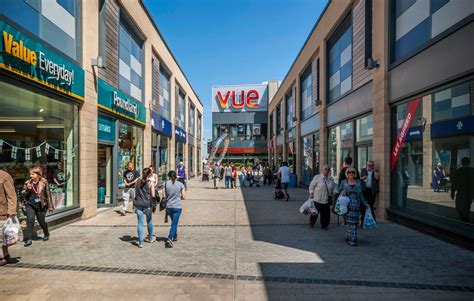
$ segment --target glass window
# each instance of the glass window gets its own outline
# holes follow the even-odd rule
[[[237,136],[239,140],[244,140],[246,136],[245,133],[246,128],[245,124],[237,124]]]
[[[4,170],[12,176],[17,193],[21,191],[24,182],[29,178],[28,169],[34,166],[40,166],[43,170],[44,177],[48,180],[55,208],[59,209],[79,206],[78,190],[79,186],[78,172],[79,148],[78,125],[78,106],[53,99],[0,81],[0,105],[3,111],[0,121],[0,169]]]
[[[274,134],[273,127],[274,129],[273,120],[274,120],[273,117],[273,111],[270,116],[270,125],[269,130],[270,128],[269,135],[270,140],[273,136]]]
[[[281,114],[281,104],[279,104],[276,109],[276,134],[278,135],[280,134],[282,129]]]
[[[184,143],[179,141],[176,141],[175,144],[175,153],[176,151],[175,158],[175,163],[177,167],[181,161],[184,162]]]
[[[329,102],[334,101],[352,89],[352,33],[351,14],[349,13],[341,23],[336,31],[328,41],[328,71],[329,93]]]
[[[185,99],[185,95],[183,91],[182,93],[182,90],[178,88],[175,117],[176,117],[176,124],[183,129],[184,129],[185,125]]]
[[[78,11],[78,4],[76,0],[47,1],[43,0],[5,0],[0,7],[0,13],[6,16],[17,23],[36,36],[50,44],[73,59],[78,60],[80,45],[80,17]]]
[[[343,162],[346,157],[353,157],[353,136],[352,121],[347,123],[334,127],[329,130],[328,141],[328,161],[331,168],[331,174],[337,181],[339,180],[338,176],[340,171],[341,171]]]
[[[312,100],[312,80],[311,65],[309,65],[301,77],[301,117],[303,120],[308,118],[312,115],[313,111]]]
[[[303,136],[302,143],[303,145],[302,150],[302,154],[301,158],[302,164],[302,182],[306,184],[310,183],[315,173],[314,168],[314,152],[313,135],[309,135],[304,137]]]
[[[287,130],[293,128],[294,123],[293,119],[295,116],[295,100],[293,91],[292,87],[288,93],[287,93],[285,97],[286,101],[286,128]]]
[[[121,17],[119,27],[119,88],[125,93],[142,102],[143,90],[143,85],[142,48],[143,41],[140,41],[131,31],[125,21]]]
[[[159,109],[161,113],[162,116],[169,120],[171,119],[170,110],[171,112],[170,95],[171,87],[170,76],[162,66],[160,66],[159,73]]]
[[[373,115],[370,115],[366,116],[356,120],[357,136],[357,142],[372,140],[373,138]]]
[[[118,171],[119,175],[118,182],[119,187],[124,187],[123,180],[123,174],[126,170],[128,162],[132,163],[134,169],[141,173],[143,166],[142,160],[143,142],[143,129],[139,127],[135,126],[119,121],[118,124],[119,129],[118,148]]]
[[[425,45],[431,40],[474,13],[474,7],[470,1],[449,1],[445,0],[429,1],[400,0],[391,2],[393,6],[392,13],[392,21],[394,28],[391,40],[393,45],[392,58],[392,62],[400,59],[414,52]]]
[[[231,140],[235,140],[237,136],[237,125],[235,124],[231,124],[230,127],[230,132]]]
[[[202,135],[202,118],[201,114],[198,114],[197,125],[197,136],[199,143],[201,143]]]
[[[195,131],[195,107],[192,105],[190,105],[189,108],[189,115],[188,128],[188,132],[192,135],[194,135]]]

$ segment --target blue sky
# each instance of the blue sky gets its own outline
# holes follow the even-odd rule
[[[204,138],[211,138],[212,109],[211,104],[211,85],[230,84],[242,84],[259,83],[270,80],[283,80],[295,58],[325,6],[327,0],[144,0],[145,4],[148,8],[176,59],[204,105]]]

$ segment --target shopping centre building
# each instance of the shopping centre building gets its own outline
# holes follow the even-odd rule
[[[213,138],[214,144],[225,140],[218,140],[226,132],[230,138],[229,144],[225,146],[221,143],[218,145],[214,145],[216,156],[213,158],[220,158],[222,154],[223,162],[236,162],[247,163],[266,162],[268,157],[267,152],[267,141],[268,127],[267,129],[268,103],[269,99],[274,95],[278,88],[279,81],[269,81],[261,84],[241,85],[225,85],[212,87],[212,116]],[[212,146],[210,153],[213,153]]]
[[[284,160],[289,162],[301,185],[307,185],[323,164],[329,164],[336,181],[344,159],[350,155],[358,169],[365,167],[367,160],[373,159],[381,174],[380,192],[378,196],[377,214],[460,243],[474,245],[474,207],[456,205],[449,192],[457,169],[461,166],[461,159],[467,157],[474,161],[474,38],[474,6],[470,0],[433,1],[421,0],[380,1],[366,0],[340,0],[329,2],[307,39],[275,95],[269,102],[269,160],[277,164]],[[438,182],[433,176],[439,163],[446,174],[441,192],[434,192]]]
[[[18,193],[28,176],[28,168],[37,165],[41,166],[50,185],[56,210],[46,218],[53,224],[77,218],[87,218],[95,215],[100,206],[115,206],[121,199],[123,184],[122,176],[128,161],[139,171],[153,163],[163,177],[168,170],[174,169],[179,161],[184,161],[190,177],[201,174],[203,106],[178,64],[141,0],[127,1],[103,0],[19,1],[3,1],[0,7],[0,28],[2,40],[0,58],[0,167],[11,174]]]

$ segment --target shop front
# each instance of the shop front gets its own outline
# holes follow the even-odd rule
[[[320,116],[318,112],[312,116],[301,123],[300,132],[301,150],[300,154],[301,162],[301,183],[305,185],[309,185],[312,179],[315,175],[319,173],[320,165],[320,154],[319,150],[320,146],[320,138],[319,134],[320,124]]]
[[[195,176],[194,163],[194,149],[195,147],[193,141],[194,143],[194,138],[190,135],[189,134],[188,149],[188,159],[189,157],[188,163],[189,161],[188,167],[189,177],[193,177]]]
[[[153,111],[151,111],[152,125],[153,130],[152,133],[152,161],[156,169],[158,174],[163,181],[165,181],[167,177],[168,170],[169,156],[169,146],[172,135],[172,124],[167,120],[160,115]]]
[[[17,194],[19,198],[24,183],[29,177],[28,169],[34,166],[40,166],[43,170],[43,176],[47,179],[52,196],[55,211],[48,214],[47,220],[51,221],[76,215],[81,213],[79,201],[79,141],[78,114],[80,105],[84,99],[84,71],[70,60],[4,21],[0,19],[0,30],[3,34],[3,41],[0,51],[0,106],[3,110],[0,114],[0,169],[4,170],[12,176]],[[20,211],[20,219],[25,218]]]
[[[286,142],[286,146],[287,162],[290,169],[292,173],[296,173],[296,147],[295,132],[295,128],[291,128],[291,129],[287,131]]]
[[[451,193],[454,186],[458,187],[457,193],[472,192],[474,180],[470,178],[472,184],[459,187],[458,183],[464,180],[456,176],[458,171],[462,166],[463,159],[474,160],[474,105],[472,100],[474,81],[470,79],[463,79],[454,84],[427,92],[415,99],[410,99],[394,105],[392,109],[392,128],[393,146],[391,156],[391,192],[391,209],[408,215],[413,216],[437,227],[471,237],[474,229],[474,207],[471,199],[453,199]]]
[[[186,141],[187,136],[186,131],[177,126],[175,126],[175,161],[176,167],[178,166],[179,162],[183,162],[187,167],[186,162],[184,162],[184,160],[184,153]]]
[[[119,91],[102,80],[98,78],[98,105],[99,109],[98,128],[99,133],[98,150],[99,161],[98,204],[102,204],[111,206],[116,204],[117,198],[121,197],[124,186],[123,179],[123,175],[129,162],[132,163],[133,168],[141,173],[143,166],[143,130],[146,120],[146,114],[144,106],[139,102]],[[115,133],[114,140],[110,139],[112,132]]]

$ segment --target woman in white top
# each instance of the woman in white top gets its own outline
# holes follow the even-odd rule
[[[322,169],[322,173],[315,176],[312,180],[309,187],[309,198],[313,199],[316,207],[319,213],[317,215],[311,215],[309,219],[309,224],[313,228],[317,220],[319,214],[321,215],[320,224],[321,222],[321,228],[327,230],[330,222],[330,207],[332,204],[334,196],[337,191],[336,185],[333,178],[329,174],[330,169],[328,165],[324,165]]]

